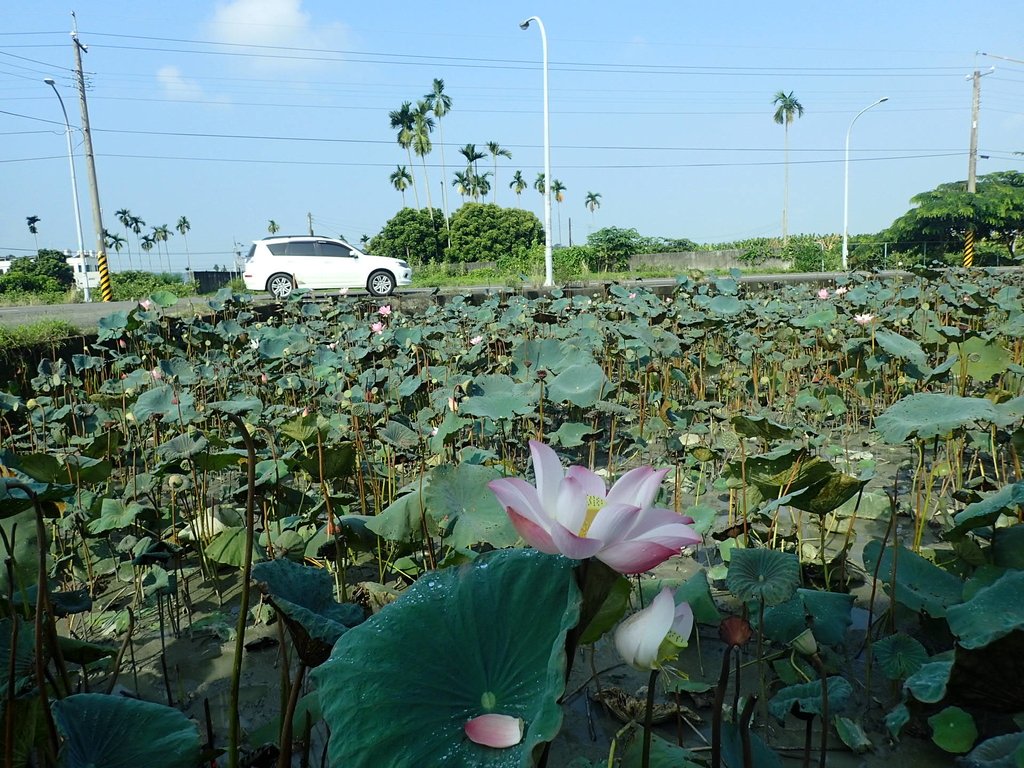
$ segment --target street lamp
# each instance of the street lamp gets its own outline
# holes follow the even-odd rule
[[[66,136],[70,170],[74,214],[76,226],[78,253],[83,268],[84,288],[84,299],[87,303],[91,301],[88,272],[88,264],[84,252],[82,226],[77,191],[77,185],[72,142],[71,137],[71,128],[66,110],[61,96],[55,85],[55,79],[47,77],[42,81],[52,88],[59,101],[63,113],[66,130]]]
[[[842,268],[844,272],[848,270],[849,243],[848,234],[849,171],[849,156],[850,134],[857,119],[867,111],[878,105],[888,101],[888,97],[883,97],[862,110],[852,119],[846,134],[844,172],[844,209],[842,251]]]
[[[544,138],[544,208],[545,248],[545,281],[544,285],[549,287],[553,285],[552,231],[551,224],[551,186],[552,182],[550,164],[549,98],[548,91],[548,53],[546,32],[543,23],[539,17],[533,16],[520,23],[520,28],[526,31],[532,22],[536,22],[541,34],[543,67],[543,116]]]

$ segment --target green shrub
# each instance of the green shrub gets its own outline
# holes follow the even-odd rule
[[[180,275],[168,273],[153,273],[141,271],[128,271],[111,274],[111,280],[114,300],[119,301],[143,299],[158,291],[169,291],[179,297],[195,295],[196,291],[194,282],[183,282]]]

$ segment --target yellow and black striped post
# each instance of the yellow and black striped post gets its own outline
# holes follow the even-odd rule
[[[966,234],[965,240],[963,262],[963,267],[968,268],[973,267],[975,251],[974,245],[975,235],[973,230],[968,230]]]
[[[99,250],[97,257],[99,276],[99,284],[103,302],[109,302],[113,301],[113,293],[111,280],[109,272],[107,256],[105,250]]]

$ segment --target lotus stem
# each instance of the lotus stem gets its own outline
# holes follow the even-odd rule
[[[659,673],[659,668],[653,668],[650,673],[646,702],[641,766],[644,768],[649,768],[650,764],[650,751],[652,738],[653,716],[654,702],[657,678]]]
[[[306,664],[300,660],[298,670],[292,685],[286,708],[282,716],[279,749],[278,768],[288,768],[292,765],[293,719],[306,670]]]
[[[756,768],[752,755],[752,746],[750,736],[750,722],[757,700],[757,696],[752,696],[746,703],[740,716],[738,728],[741,740],[744,768]]]
[[[821,681],[822,693],[822,712],[821,716],[822,722],[820,741],[819,768],[826,768],[829,724],[828,687],[828,680],[826,670],[819,654],[816,653],[811,656],[811,661],[819,673]]]
[[[711,768],[721,768],[721,746],[722,712],[730,670],[730,657],[733,649],[733,645],[726,645],[723,655],[720,675],[715,694],[712,715],[712,747]]]

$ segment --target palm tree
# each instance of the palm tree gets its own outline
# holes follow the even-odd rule
[[[467,169],[465,172],[459,171],[455,171],[452,186],[456,188],[464,202],[466,197],[470,194],[470,189],[472,185],[472,179],[473,175],[472,171]]]
[[[37,254],[38,252],[38,230],[37,225],[42,219],[38,216],[33,215],[26,217],[27,225],[30,233],[34,236]]]
[[[600,206],[601,193],[599,193],[588,191],[585,197],[585,207],[592,213],[592,223],[593,221],[594,213]]]
[[[477,164],[479,160],[486,158],[486,153],[478,151],[475,144],[466,144],[463,148],[459,149],[459,153],[467,160],[467,170],[471,171],[475,174],[477,171]]]
[[[501,147],[497,142],[492,141],[487,144],[489,152],[492,156],[494,164],[494,198],[493,202],[496,203],[497,181],[497,158],[501,156],[511,160],[512,156],[511,151]]]
[[[774,95],[773,103],[776,107],[773,117],[775,123],[783,125],[785,134],[784,187],[784,202],[782,224],[783,243],[788,243],[789,152],[788,145],[788,128],[795,118],[803,117],[804,109],[792,91],[787,94],[781,90]]]
[[[191,275],[192,271],[190,253],[187,241],[187,232],[191,230],[191,225],[188,219],[184,215],[179,218],[175,228],[183,238],[186,247],[187,265],[187,270]]]
[[[115,212],[115,216],[120,222],[124,228],[126,241],[128,245],[128,258],[129,270],[133,270],[133,267],[130,244],[127,240],[132,219],[132,215],[129,209],[123,208]]]
[[[141,242],[140,238],[142,229],[146,224],[146,222],[136,215],[131,215],[129,221],[131,230],[135,233],[141,250]],[[152,263],[151,258],[148,258],[148,266],[151,272],[152,270]]]
[[[396,190],[402,194],[403,208],[406,207],[405,191],[412,182],[412,177],[406,167],[398,164],[395,171],[391,173],[389,179]]]
[[[433,119],[429,114],[430,108],[428,102],[424,100],[417,103],[414,118],[412,145],[413,152],[420,158],[423,165],[424,182],[430,219],[433,223],[433,210],[425,156],[433,150],[430,135],[436,125]]]
[[[538,173],[533,185],[536,190],[544,197],[546,190],[545,173]]]
[[[113,248],[115,252],[119,255],[124,245],[128,242],[126,238],[121,236],[121,235],[104,230],[104,234],[105,246],[108,248]]]
[[[442,180],[446,175],[446,170],[444,152],[444,142],[442,120],[451,110],[452,102],[451,97],[444,93],[444,80],[435,78],[432,84],[432,91],[424,96],[437,122],[437,126],[439,134],[442,171]],[[446,222],[448,222],[448,205],[445,185],[442,184],[443,209]]]
[[[140,248],[147,253],[149,270],[152,272],[152,263],[151,256],[148,256],[156,243],[156,241],[153,236],[148,234],[142,236],[140,240]]]
[[[407,150],[409,167],[413,165],[411,149],[415,125],[415,116],[411,102],[405,101],[398,110],[394,110],[389,113],[390,127],[398,130],[396,139],[398,144]],[[417,210],[419,206],[418,193],[413,176],[413,184],[414,194]]]
[[[280,229],[280,225],[274,220],[272,219],[268,221],[268,225],[267,229],[270,235],[275,235]]]
[[[171,269],[169,254],[167,246],[167,242],[172,233],[171,232],[167,224],[164,224],[153,228],[153,237],[155,242],[164,244],[164,249],[167,268],[167,272],[170,273]]]
[[[564,195],[562,194],[566,189],[565,185],[558,179],[554,179],[551,184],[551,189],[554,198],[558,205],[558,218],[559,244],[562,245],[562,236],[560,212],[560,205],[564,200]]]
[[[489,179],[492,173],[488,171],[481,174],[471,174],[470,180],[471,188],[470,186],[471,194],[474,200],[480,199],[483,200],[491,189],[491,183]]]
[[[516,195],[518,208],[522,192],[529,186],[525,179],[523,178],[521,170],[516,170],[508,187],[513,190]]]

